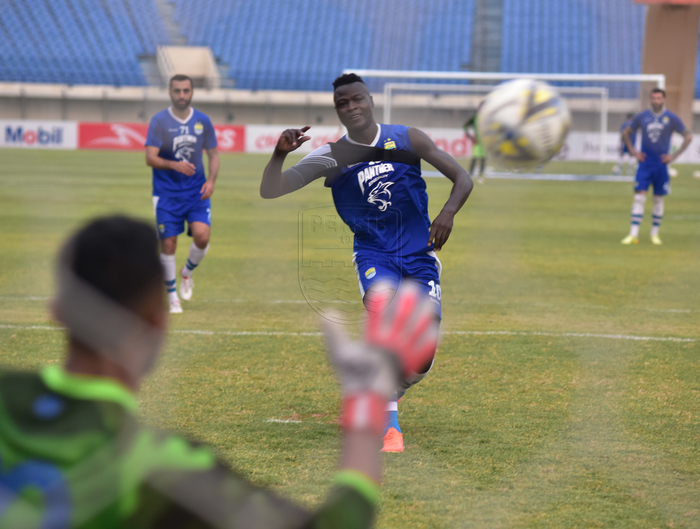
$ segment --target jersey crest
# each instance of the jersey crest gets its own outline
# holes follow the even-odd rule
[[[380,182],[370,191],[367,200],[369,204],[378,205],[378,209],[383,212],[391,205],[390,198],[391,200],[391,193],[388,188],[394,184],[394,182]]]
[[[649,138],[652,143],[657,143],[659,140],[664,129],[664,124],[660,123],[656,121],[651,121],[653,122],[648,123],[646,128],[646,132]]]

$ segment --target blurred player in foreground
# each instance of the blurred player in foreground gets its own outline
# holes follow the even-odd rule
[[[340,380],[343,397],[343,445],[341,467],[329,497],[320,509],[313,514],[263,489],[253,486],[218,462],[213,450],[192,444],[180,436],[141,425],[136,418],[137,390],[157,359],[165,333],[167,314],[156,232],[146,224],[120,216],[95,220],[71,238],[62,250],[57,269],[58,292],[51,305],[55,316],[67,328],[68,340],[64,365],[52,364],[35,373],[0,371],[0,528],[155,527],[289,528],[294,527],[357,528],[371,526],[376,506],[381,469],[380,452],[387,399],[393,397],[401,375],[408,376],[432,354],[438,337],[438,326],[429,303],[414,284],[402,286],[394,300],[376,297],[372,300],[380,310],[370,313],[362,341],[350,342],[337,327],[327,326],[328,353]]]
[[[624,139],[624,132],[627,127],[631,127],[634,116],[633,112],[626,115],[626,120],[622,125],[620,129],[620,157],[618,162],[613,169],[613,173],[616,175],[622,174],[627,175],[629,170],[633,170],[636,163],[636,159],[630,152]],[[630,141],[632,145],[636,145],[636,139],[637,135],[635,130],[630,136]]]
[[[486,163],[486,151],[481,141],[478,129],[478,113],[483,105],[483,100],[474,114],[470,119],[466,121],[463,127],[466,136],[471,142],[473,146],[472,155],[469,172],[472,177],[476,176],[479,183],[483,183]],[[479,165],[478,174],[476,170],[477,164]]]
[[[183,300],[191,300],[193,288],[192,272],[204,258],[209,248],[211,216],[211,199],[219,169],[219,157],[215,132],[209,117],[190,107],[193,94],[192,79],[183,75],[176,75],[170,80],[169,89],[172,106],[158,113],[151,119],[146,142],[146,163],[153,168],[153,201],[159,236],[161,240],[161,257],[171,313],[181,313],[182,309],[176,286],[176,267],[175,256],[178,235],[184,232],[185,221],[188,226],[188,234],[193,237],[187,262],[181,270],[180,294]],[[206,178],[203,163],[203,150],[207,153],[210,178]]]
[[[639,162],[636,177],[635,192],[632,209],[630,234],[621,241],[623,245],[638,244],[639,227],[642,220],[649,186],[653,186],[654,194],[654,202],[652,216],[651,242],[656,245],[662,245],[659,232],[664,210],[664,196],[670,192],[668,166],[685,151],[692,139],[692,134],[685,127],[680,118],[665,108],[666,92],[658,87],[651,91],[650,98],[651,108],[636,115],[629,126],[624,129],[623,138],[628,150]],[[671,139],[674,131],[684,136],[683,144],[673,154],[669,154]],[[640,128],[642,136],[641,151],[637,151],[630,136]]]
[[[447,241],[452,229],[454,217],[468,198],[473,186],[470,176],[451,156],[439,149],[425,133],[417,129],[399,125],[378,124],[372,115],[373,99],[363,80],[355,74],[345,74],[334,81],[334,103],[339,119],[349,133],[336,143],[325,145],[313,151],[292,168],[282,171],[286,156],[311,138],[305,135],[310,127],[285,130],[280,137],[270,161],[264,171],[260,189],[262,198],[275,198],[295,191],[322,177],[326,177],[325,186],[330,187],[338,214],[354,233],[354,262],[361,294],[367,306],[366,294],[379,283],[390,283],[394,288],[406,278],[415,280],[433,302],[436,318],[441,318],[440,262],[433,250],[440,250]],[[450,198],[431,224],[428,214],[428,199],[425,182],[421,174],[421,159],[427,161],[453,182]],[[420,376],[404,380],[402,390],[388,406],[388,417],[383,451],[400,452],[404,449],[403,437],[398,421],[398,400],[404,391],[424,377],[432,366],[432,358],[420,372]]]

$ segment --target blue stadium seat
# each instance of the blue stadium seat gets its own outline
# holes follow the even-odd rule
[[[22,0],[6,0],[0,13],[0,54],[9,59],[0,65],[0,78],[7,80],[80,84],[109,84],[142,86],[146,84],[138,59],[140,55],[153,54],[157,45],[169,42],[164,25],[154,0],[111,0],[103,2],[91,0],[34,0],[30,3]]]
[[[640,50],[642,42],[645,8],[632,2],[622,2],[606,0],[582,0],[575,2],[562,2],[558,0],[504,0],[501,72],[581,73],[639,73],[641,66]],[[608,86],[612,97],[637,97],[638,83],[612,83]]]

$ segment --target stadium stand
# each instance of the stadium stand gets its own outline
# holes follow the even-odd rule
[[[164,25],[153,0],[35,0],[30,3],[20,0],[6,0],[0,13],[0,80],[7,81],[42,82],[74,84],[147,85],[138,61],[140,56],[154,55],[157,44],[169,42]]]
[[[632,74],[640,72],[645,7],[632,2],[603,0],[588,0],[572,2],[563,2],[559,0],[503,0],[503,31],[501,71],[506,72],[577,73],[607,73]],[[636,97],[638,88],[636,84],[610,84],[611,97]]]
[[[174,7],[174,17],[189,44],[209,46],[238,89],[328,90],[330,81],[346,67],[421,70],[460,71],[470,62],[475,0],[410,0],[378,2],[374,0],[310,0],[295,3],[284,0],[168,0]],[[0,81],[44,82],[74,84],[146,85],[139,58],[153,56],[158,45],[171,43],[155,0],[5,0],[0,15]],[[503,23],[500,70],[504,72],[590,73],[640,73],[645,7],[626,0],[503,0]],[[610,84],[611,97],[637,97],[638,84]],[[699,56],[696,95],[700,98],[700,60]],[[370,81],[371,89],[380,89],[381,81]]]
[[[405,0],[398,2],[315,0],[293,3],[282,0],[257,1],[253,0],[212,0],[206,1],[174,0],[176,18],[190,44],[209,46],[220,61],[229,65],[229,74],[239,88],[257,89],[328,90],[331,81],[347,67],[401,69],[458,70],[469,61],[474,0]]]

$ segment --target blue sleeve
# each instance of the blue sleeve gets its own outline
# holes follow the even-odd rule
[[[204,131],[203,148],[206,150],[216,148],[218,144],[215,130],[210,120],[207,118],[204,122]]]
[[[145,146],[152,146],[156,147],[160,149],[163,145],[162,130],[161,126],[160,121],[156,119],[155,115],[151,120],[148,131]]]
[[[677,115],[673,114],[672,117],[672,123],[673,129],[674,131],[679,133],[680,134],[684,134],[686,130],[686,128],[681,120]]]

